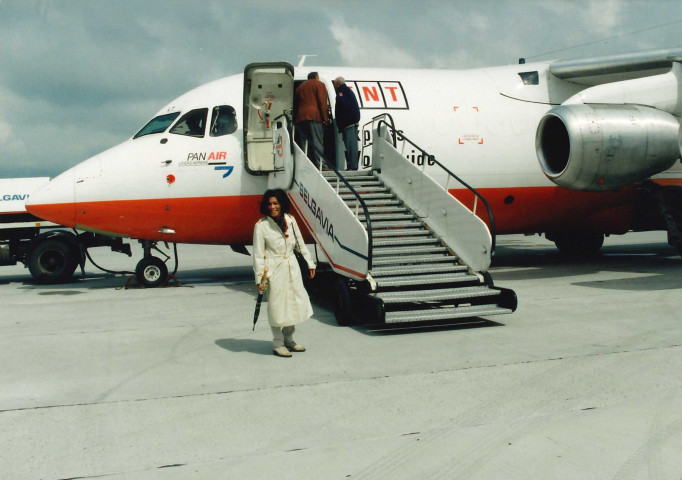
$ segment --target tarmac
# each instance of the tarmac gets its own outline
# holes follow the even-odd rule
[[[496,285],[514,289],[520,302],[517,312],[465,323],[398,330],[338,327],[329,306],[314,301],[314,317],[297,328],[296,340],[309,349],[287,360],[273,356],[265,307],[254,332],[252,322],[256,293],[250,259],[224,247],[179,245],[178,286],[154,289],[123,288],[128,275],[101,273],[88,264],[85,277],[65,285],[35,286],[24,266],[0,267],[0,478],[5,479],[329,479],[572,479],[682,479],[682,259],[667,243],[664,231],[608,237],[599,257],[589,260],[566,259],[542,236],[500,236],[491,272]],[[94,260],[110,269],[133,269],[141,254],[130,258],[102,249],[91,250]]]

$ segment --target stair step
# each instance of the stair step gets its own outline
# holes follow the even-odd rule
[[[422,225],[418,223],[412,223],[409,227],[401,228],[377,230],[373,230],[372,235],[374,240],[386,238],[408,238],[416,236],[430,236],[433,234],[429,230],[422,228]]]
[[[403,204],[399,199],[395,198],[387,199],[375,199],[377,200],[365,199],[363,196],[363,200],[368,208],[372,207],[383,206],[399,206]],[[346,204],[353,203],[350,199]]]
[[[367,179],[348,180],[348,184],[356,190],[375,190],[380,189],[389,190],[380,180],[371,178],[365,178]],[[343,182],[337,179],[332,179],[327,181],[335,191],[338,187],[338,192],[346,192],[350,191],[349,187]]]
[[[368,206],[368,210],[370,213],[372,219],[374,218],[373,214],[376,213],[382,214],[380,213],[388,214],[390,213],[395,214],[400,213],[404,214],[408,214],[409,210],[403,206],[391,206],[381,205],[379,206]],[[360,215],[364,217],[364,212],[360,209]]]
[[[371,170],[351,170],[347,171],[342,171],[341,175],[348,180],[351,178],[360,177],[369,177],[374,176],[374,172]],[[333,178],[337,178],[337,174],[333,171],[323,171],[322,174],[326,179]]]
[[[390,192],[389,188],[382,184],[378,184],[374,186],[352,185],[357,192],[361,194],[364,192],[371,193],[386,193]],[[338,188],[338,193],[342,195],[348,193],[352,193],[349,187],[343,184]]]
[[[385,323],[395,323],[414,322],[434,320],[448,320],[462,318],[512,313],[511,309],[504,308],[493,305],[477,305],[471,306],[445,307],[432,309],[386,312]]]
[[[466,272],[468,269],[467,265],[445,264],[428,265],[404,265],[377,267],[372,268],[370,272],[373,278],[377,278],[389,276],[406,275],[419,275],[449,272]]]
[[[386,305],[393,304],[416,302],[436,302],[458,300],[473,298],[488,297],[498,296],[501,291],[485,286],[452,288],[425,290],[382,292],[378,293],[374,296],[381,298]]]
[[[378,178],[373,176],[362,176],[364,177],[347,178],[346,181],[356,189],[356,185],[369,185],[374,186],[378,185],[383,186],[383,182]],[[334,182],[334,180],[331,181]]]
[[[418,246],[393,247],[373,248],[372,253],[375,258],[389,256],[409,256],[429,254],[447,254],[449,248],[438,245],[430,246],[416,245]]]
[[[370,214],[370,218],[373,224],[376,222],[382,222],[394,220],[401,221],[413,221],[414,215],[406,211],[402,213],[391,213],[381,214],[383,213]],[[358,219],[362,222],[366,222],[366,217],[362,214],[358,213]]]
[[[461,273],[450,274],[427,276],[395,276],[383,277],[376,279],[378,288],[399,287],[434,284],[455,283],[462,283],[475,281],[479,281],[479,277],[477,275]]]
[[[391,228],[402,227],[411,227],[409,226],[418,227],[422,227],[422,224],[413,219],[412,220],[398,221],[392,221],[372,222],[372,231]]]
[[[388,257],[373,258],[372,261],[373,267],[377,267],[389,265],[395,265],[414,264],[421,265],[433,263],[444,263],[448,262],[455,263],[458,258],[457,256],[445,255],[411,255],[409,256]]]
[[[381,238],[373,240],[373,248],[387,247],[392,246],[415,245],[420,245],[429,244],[438,245],[439,241],[433,237],[427,236],[420,236],[416,237],[403,237],[387,238],[383,239]]]
[[[363,200],[374,199],[390,199],[392,200],[397,198],[391,193],[362,193],[361,196]],[[348,190],[348,191],[344,192],[340,192],[341,198],[345,201],[356,198],[354,194]]]

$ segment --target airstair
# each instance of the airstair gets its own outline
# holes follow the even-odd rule
[[[344,172],[345,178],[365,202],[371,219],[372,247],[372,267],[368,272],[376,285],[373,291],[365,294],[373,297],[376,311],[374,319],[388,323],[396,323],[447,320],[511,313],[515,307],[515,300],[510,291],[492,287],[490,277],[473,272],[440,237],[384,183],[375,170]],[[339,194],[349,208],[353,208],[355,197],[349,188],[339,188]],[[357,318],[372,322],[372,318],[359,312],[352,312],[349,323]],[[336,179],[336,172],[323,172],[323,176],[333,183]],[[367,218],[361,214],[357,218],[368,229]],[[342,315],[349,312],[336,312]]]
[[[268,174],[268,188],[282,188],[291,200],[293,212],[314,240],[319,266],[315,280],[306,284],[311,292],[333,303],[337,321],[343,325],[410,324],[416,322],[452,322],[513,312],[518,304],[515,293],[508,289],[495,287],[488,272],[495,237],[477,213],[479,204],[494,232],[492,213],[484,199],[436,160],[396,130],[389,114],[376,117],[371,123],[371,169],[341,173],[325,159],[323,152],[316,152],[322,160],[317,166],[293,139],[295,131],[291,122],[293,106],[293,67],[286,62],[248,64],[244,79],[244,135],[246,170],[253,175]],[[470,190],[473,202],[471,209],[448,193],[449,183],[454,180]],[[411,150],[420,151],[431,167],[417,166],[397,149],[409,141]]]
[[[295,211],[308,228],[330,267],[329,273],[322,271],[312,288],[319,295],[333,301],[338,322],[343,325],[456,321],[462,319],[510,313],[516,309],[517,300],[513,290],[495,287],[487,271],[493,246],[490,231],[484,222],[396,149],[394,142],[395,130],[383,120],[374,121],[371,169],[339,172],[330,166],[316,167],[296,143],[291,142],[291,133],[284,115],[279,120],[274,136],[275,158],[282,152],[279,171],[270,174],[270,188],[287,187]]]

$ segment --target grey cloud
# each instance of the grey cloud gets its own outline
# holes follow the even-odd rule
[[[0,176],[53,175],[129,137],[161,107],[189,89],[222,76],[241,72],[246,64],[256,61],[284,60],[296,64],[298,54],[317,54],[306,65],[342,65],[349,62],[393,66],[397,63],[439,68],[466,68],[513,63],[520,56],[545,58],[616,53],[643,48],[676,46],[679,24],[648,30],[644,29],[682,18],[682,3],[674,1],[654,0],[647,2],[600,2],[577,2],[520,0],[511,2],[493,0],[461,1],[372,1],[320,2],[264,0],[250,2],[209,0],[198,2],[159,0],[102,2],[69,0],[3,0],[0,7]],[[603,38],[597,23],[608,16],[614,38],[578,48],[567,48]],[[345,23],[354,41],[345,44],[333,36],[333,25]],[[559,49],[561,53],[539,56]]]

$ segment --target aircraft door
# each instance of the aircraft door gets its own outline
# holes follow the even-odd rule
[[[246,169],[249,173],[256,174],[273,172],[283,168],[282,164],[277,165],[275,161],[275,151],[273,141],[274,124],[282,114],[286,114],[290,119],[293,113],[293,95],[294,91],[293,66],[284,62],[272,62],[248,64],[244,72],[244,107],[243,111],[244,119],[243,123],[245,162]]]
[[[286,190],[290,188],[293,182],[294,168],[294,154],[291,135],[292,129],[288,119],[285,115],[279,119],[275,120],[274,131],[272,139],[272,144],[275,170],[269,174],[268,183],[268,188],[272,190],[276,188]]]

